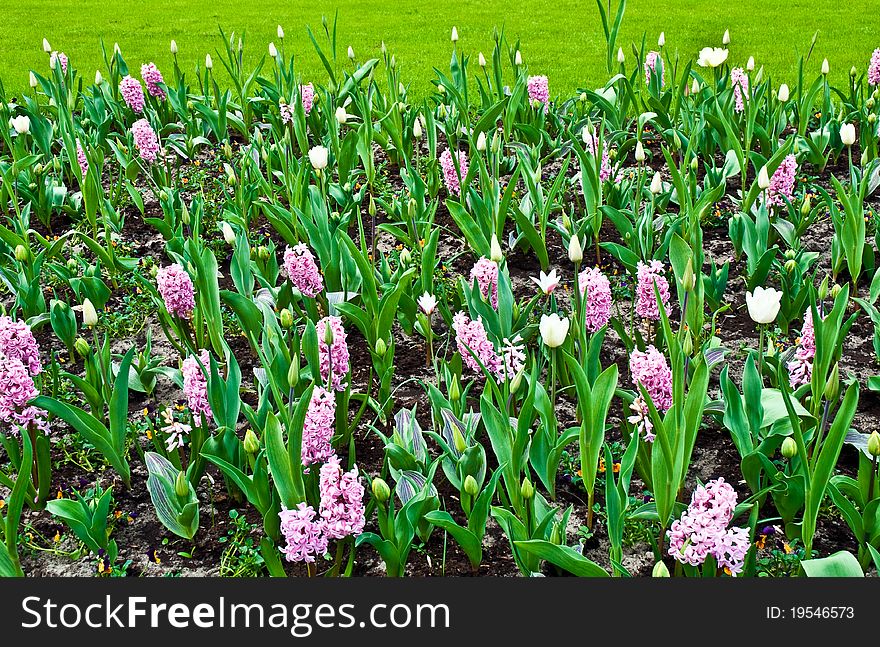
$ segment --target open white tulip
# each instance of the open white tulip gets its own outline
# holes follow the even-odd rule
[[[28,134],[30,127],[30,122],[29,118],[25,115],[21,115],[10,119],[10,124],[16,132],[17,134],[21,135]]]
[[[775,321],[780,309],[780,304],[783,293],[772,288],[764,288],[757,285],[754,292],[746,292],[746,301],[749,314],[753,321],[759,324],[769,324]]]
[[[727,60],[729,53],[728,49],[707,47],[700,50],[697,63],[702,67],[706,67],[715,68],[720,66]]]
[[[560,278],[554,268],[549,274],[545,274],[542,270],[539,274],[539,277],[529,277],[539,288],[543,294],[550,295],[560,283]]]
[[[542,315],[539,325],[539,330],[544,344],[550,348],[556,348],[563,344],[568,333],[570,322],[568,318],[561,318],[555,313],[548,315]]]
[[[434,311],[436,309],[437,301],[436,297],[426,291],[418,299],[418,305],[427,316],[430,316]]]
[[[335,113],[335,117],[337,121],[340,125],[344,125],[347,121],[348,115],[344,107],[341,106],[336,109]]]
[[[316,170],[322,170],[326,168],[328,164],[329,150],[325,147],[321,146],[317,146],[310,149],[308,153],[309,160],[312,166]]]

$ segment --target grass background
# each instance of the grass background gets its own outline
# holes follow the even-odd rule
[[[27,91],[28,70],[48,70],[47,58],[40,46],[45,36],[54,48],[63,51],[89,83],[101,64],[100,41],[119,44],[130,68],[152,60],[164,71],[170,68],[169,40],[177,40],[181,63],[188,72],[210,52],[215,58],[215,71],[221,67],[214,52],[222,46],[217,27],[245,35],[245,57],[253,61],[265,53],[279,23],[284,27],[286,52],[299,55],[298,68],[305,80],[326,78],[307,36],[305,25],[320,33],[322,14],[331,18],[339,8],[338,45],[342,60],[349,45],[354,47],[358,61],[377,56],[383,39],[402,67],[403,77],[415,95],[424,95],[433,76],[432,67],[448,68],[451,26],[457,25],[462,51],[472,54],[491,51],[493,26],[503,27],[510,40],[521,39],[524,60],[532,74],[545,73],[550,79],[552,96],[571,93],[579,87],[597,87],[607,78],[604,65],[605,45],[598,9],[592,0],[541,0],[434,2],[407,0],[189,0],[27,0],[0,20],[0,76],[8,91]],[[809,67],[816,74],[824,57],[829,58],[833,78],[842,82],[852,65],[864,72],[874,48],[880,46],[880,0],[841,3],[837,0],[738,0],[734,2],[708,2],[704,0],[629,0],[619,41],[632,64],[631,44],[646,34],[649,48],[655,47],[659,32],[665,31],[668,52],[692,58],[703,45],[720,45],[724,29],[731,30],[731,62],[744,65],[750,55],[772,75],[794,83],[798,56],[808,50],[814,32],[820,33]]]

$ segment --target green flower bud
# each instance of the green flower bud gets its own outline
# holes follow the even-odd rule
[[[685,333],[682,344],[682,352],[687,356],[692,355],[694,349],[693,336],[689,328]]]
[[[257,249],[259,258],[263,261],[267,261],[270,257],[270,252],[267,246],[261,246]]]
[[[280,311],[280,322],[282,327],[286,329],[290,329],[293,325],[294,319],[292,314],[290,310],[285,308]]]
[[[820,301],[826,299],[828,295],[829,289],[829,280],[827,276],[823,280],[818,290],[818,296]]]
[[[877,117],[875,113],[870,113],[867,118],[868,124],[872,124],[876,123],[877,119]]]
[[[371,193],[368,208],[368,212],[371,218],[376,216],[377,210],[375,202],[373,197]]]
[[[298,383],[300,366],[298,354],[295,353],[291,359],[291,363],[287,375],[288,383],[291,388],[295,388]]]
[[[869,110],[873,110],[873,109],[875,105],[875,101],[873,97],[869,97],[865,103],[865,107]]]
[[[839,372],[839,364],[835,363],[827,380],[825,385],[823,394],[826,400],[830,402],[836,402],[838,398],[840,385]]]
[[[670,572],[665,564],[662,560],[657,562],[654,566],[652,570],[652,577],[670,577]]]
[[[409,265],[412,259],[411,252],[405,247],[400,254],[400,259],[401,265],[405,267]]]
[[[183,498],[188,496],[189,492],[189,484],[187,480],[185,472],[181,471],[178,472],[175,482],[175,492],[177,496]]]
[[[82,337],[78,337],[75,342],[74,345],[76,352],[82,357],[86,357],[90,351],[90,347],[87,341]]]
[[[382,479],[378,477],[372,480],[371,489],[374,496],[379,503],[384,503],[389,499],[391,492],[387,483]]]
[[[525,500],[529,500],[533,498],[535,493],[534,487],[528,478],[529,477],[525,477],[522,482],[521,489],[521,495]]]
[[[785,438],[782,444],[781,449],[781,455],[787,459],[791,459],[796,455],[798,450],[797,445],[794,439],[790,436]]]
[[[524,375],[524,368],[517,373],[511,381],[510,386],[510,393],[515,394],[519,389],[522,383]]]
[[[463,486],[464,491],[469,495],[473,497],[477,496],[479,489],[477,482],[472,475],[468,474],[465,478]]]
[[[868,452],[871,456],[876,457],[880,456],[880,434],[875,430],[870,434],[867,444],[867,448]]]
[[[24,245],[19,244],[15,248],[15,258],[20,262],[27,261],[29,257],[29,253],[27,249]]]
[[[829,293],[832,299],[836,299],[842,288],[839,284],[835,283],[831,288]]]
[[[465,438],[458,427],[455,427],[453,431],[453,443],[456,450],[460,453],[464,453],[467,449],[467,442]]]
[[[793,259],[789,259],[785,264],[785,268],[786,272],[791,273],[793,273],[797,268],[797,262]]]
[[[259,451],[260,447],[260,442],[253,430],[249,428],[246,433],[243,444],[245,450],[248,454],[253,455]]]
[[[688,258],[686,267],[682,277],[682,286],[685,291],[690,292],[694,290],[696,283],[696,278],[693,266],[693,262],[691,258]]]
[[[453,375],[452,381],[449,386],[448,391],[450,401],[454,402],[458,402],[461,396],[460,388],[459,386],[457,377]]]
[[[384,357],[387,351],[387,344],[382,338],[378,338],[375,347],[375,353],[380,357]]]

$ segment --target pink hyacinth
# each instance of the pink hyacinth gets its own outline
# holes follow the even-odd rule
[[[48,425],[46,421],[45,412],[27,404],[39,394],[32,378],[21,359],[5,356],[0,356],[0,421],[10,428],[13,433],[18,434],[20,429],[31,426],[48,434]]]
[[[607,181],[612,176],[612,171],[609,154],[607,148],[603,146],[601,164],[599,172],[599,180],[603,182]],[[584,147],[586,152],[595,157],[599,143],[598,136],[594,134],[584,136]]]
[[[54,67],[55,65],[60,64],[61,68],[63,74],[66,75],[68,70],[68,59],[67,55],[63,52],[53,51],[50,56],[50,67]]]
[[[815,338],[812,308],[808,308],[804,315],[804,322],[794,360],[787,364],[791,388],[796,388],[801,385],[810,384],[812,377],[812,361],[815,355]]]
[[[313,299],[323,288],[323,280],[312,253],[305,244],[301,243],[292,248],[288,247],[284,255],[283,265],[289,279],[302,295]]]
[[[39,347],[30,327],[24,321],[15,321],[7,316],[1,316],[0,321],[0,355],[10,359],[20,360],[28,371],[30,375],[35,376],[42,372]]]
[[[313,563],[317,557],[326,554],[328,547],[328,540],[323,530],[323,524],[320,518],[316,519],[316,513],[313,507],[301,501],[295,510],[284,509],[279,512],[280,524],[280,530],[287,544],[281,549],[287,561]]]
[[[485,329],[481,320],[471,320],[464,312],[460,311],[454,316],[452,326],[456,334],[456,343],[465,365],[475,372],[481,372],[480,364],[471,354],[476,355],[489,372],[496,376],[504,374],[503,362],[488,337]]]
[[[876,86],[880,85],[880,48],[876,48],[873,52],[869,66],[867,76],[869,85]]]
[[[120,83],[120,92],[127,106],[134,112],[139,114],[143,112],[145,105],[145,98],[142,85],[138,80],[127,74]]]
[[[83,178],[84,180],[88,172],[89,166],[85,151],[79,139],[77,139],[76,142],[77,151],[76,152],[77,160],[80,167]]]
[[[646,264],[640,261],[637,265],[637,284],[636,293],[637,297],[636,314],[641,317],[652,320],[660,320],[660,314],[654,288],[655,282],[667,315],[669,311],[669,303],[670,294],[669,283],[664,274],[664,266],[659,260],[653,260]]]
[[[212,413],[207,394],[207,380],[202,368],[204,365],[205,371],[210,370],[210,358],[207,350],[201,349],[198,359],[192,355],[183,362],[182,369],[184,387],[183,387],[188,407],[197,421],[203,413],[209,420]]]
[[[662,58],[658,51],[649,51],[646,56],[644,66],[645,80],[646,84],[650,85],[652,74],[658,75],[661,89],[664,85],[665,81],[665,72]]]
[[[527,82],[527,88],[530,101],[533,105],[537,104],[541,104],[545,113],[549,110],[549,84],[547,76],[529,76]]]
[[[658,412],[665,413],[672,405],[672,373],[663,354],[652,345],[648,345],[645,352],[634,350],[630,356],[630,368],[633,386],[641,385],[646,390]]]
[[[730,80],[733,90],[735,101],[735,111],[740,114],[744,109],[744,102],[749,99],[749,79],[743,68],[736,67],[732,69],[730,73]]]
[[[768,204],[772,206],[785,206],[786,200],[790,202],[793,198],[793,194],[798,167],[795,155],[791,153],[784,158],[782,162],[777,168],[770,180],[770,185],[767,192],[768,196]]]
[[[287,124],[292,122],[293,118],[293,110],[287,102],[282,99],[279,105],[279,112],[281,117],[282,123]]]
[[[158,290],[163,299],[167,311],[172,315],[189,320],[195,307],[195,291],[191,278],[180,264],[175,263],[159,270],[156,277]]]
[[[303,109],[306,116],[309,115],[313,107],[315,95],[314,87],[311,83],[300,85],[300,93]]]
[[[721,477],[695,489],[689,506],[682,514],[680,519],[674,521],[667,533],[669,540],[668,554],[681,563],[699,567],[710,554],[714,556],[719,566],[728,570],[733,577],[742,571],[746,553],[749,548],[748,529],[738,528],[726,529],[732,519],[737,500],[736,492]]]
[[[589,332],[595,333],[610,321],[612,300],[610,284],[608,279],[598,267],[584,269],[579,275],[578,282],[581,294],[584,298],[585,326]]]
[[[160,150],[158,139],[156,134],[152,127],[146,119],[140,119],[133,124],[131,129],[135,145],[141,158],[149,163],[153,163],[156,159]]]
[[[470,280],[472,284],[476,279],[480,292],[483,297],[491,302],[493,308],[497,310],[498,306],[498,263],[484,257],[481,257],[474,265],[470,273]]]
[[[320,514],[323,524],[324,535],[329,540],[339,540],[354,535],[359,535],[365,527],[364,488],[359,479],[356,467],[346,473],[342,469],[338,458],[333,454],[320,469],[319,487],[320,491]]]
[[[450,194],[460,195],[461,189],[460,179],[464,180],[468,172],[468,161],[466,153],[462,151],[457,153],[456,158],[460,169],[457,173],[452,151],[445,149],[439,158],[445,185]]]
[[[318,336],[320,369],[322,379],[326,384],[329,378],[332,386],[337,392],[346,389],[344,381],[349,369],[349,352],[346,340],[346,335],[340,318],[335,316],[329,316],[321,319],[317,324],[316,328]],[[329,323],[333,336],[332,347],[325,342],[326,328]]]
[[[163,76],[155,63],[151,62],[142,65],[141,70],[141,76],[147,87],[149,95],[160,100],[165,100],[166,94],[160,85],[164,83]]]
[[[301,461],[304,466],[327,461],[334,453],[331,442],[334,430],[336,406],[335,398],[333,394],[320,386],[314,386],[304,422],[302,438]]]

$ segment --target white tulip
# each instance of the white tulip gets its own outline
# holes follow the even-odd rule
[[[387,50],[384,41],[385,40],[381,41],[380,50],[383,55],[385,54]]]
[[[283,29],[281,25],[278,25],[277,30],[277,37],[282,40],[284,39],[284,33]]]
[[[515,54],[515,62],[514,60],[516,66],[522,65],[523,62],[521,54],[519,50],[517,50]]]
[[[770,180],[766,165],[761,167],[757,179],[758,184],[759,188],[763,191],[768,189],[770,185]]]
[[[665,46],[665,32],[661,32],[661,33],[658,39],[658,46],[661,48]]]
[[[275,42],[270,42],[268,48],[268,52],[270,56],[270,57],[275,58],[278,56],[278,51],[274,43]]]
[[[728,49],[718,48],[706,47],[700,50],[697,63],[702,67],[708,67],[715,68],[720,66],[727,60],[729,53]]]
[[[723,35],[722,42],[724,45],[728,45],[730,42],[730,37],[729,30],[725,30],[725,31]]]
[[[31,71],[29,74],[29,84],[32,89],[36,88],[38,84],[37,78],[36,78],[35,74]]]
[[[544,344],[550,348],[556,348],[563,344],[568,333],[570,322],[568,318],[560,318],[555,312],[550,315],[543,314],[539,324],[539,330]]]
[[[420,140],[423,136],[423,132],[420,120],[417,118],[414,123],[413,128],[413,136],[416,140]]]
[[[578,236],[576,235],[571,235],[568,247],[568,256],[571,262],[576,264],[581,262],[583,258],[583,249]]]
[[[695,78],[692,80],[691,87],[691,94],[695,94],[699,93],[700,89],[700,85],[699,81]]]
[[[482,152],[486,151],[487,147],[487,139],[485,133],[481,132],[477,138],[476,147],[478,151]]]
[[[753,321],[759,324],[768,324],[774,322],[779,312],[782,293],[772,288],[764,288],[758,285],[753,292],[746,292],[746,301],[749,314]]]
[[[778,92],[778,100],[783,103],[788,101],[789,97],[789,87],[784,83],[780,85]]]
[[[650,185],[650,190],[652,194],[656,195],[661,192],[663,187],[661,176],[659,172],[655,172]]]
[[[87,297],[82,304],[83,324],[90,329],[97,325],[98,321],[98,316],[94,305]]]
[[[336,120],[340,125],[344,125],[347,121],[348,115],[344,107],[341,106],[336,109],[335,116]]]
[[[487,62],[482,52],[479,52],[478,57],[478,63],[480,67],[486,67]]]
[[[854,124],[848,123],[843,123],[840,128],[840,137],[843,144],[847,146],[852,146],[856,140],[856,133]]]
[[[24,135],[29,133],[30,125],[30,121],[28,116],[24,115],[20,115],[20,116],[10,119],[10,124],[14,129],[18,135]]]
[[[453,43],[457,42],[459,38],[458,34],[457,29],[454,25],[452,28],[451,35],[451,40]]]
[[[539,288],[543,294],[550,295],[560,283],[560,278],[554,268],[549,274],[545,274],[542,270],[539,274],[539,277],[529,277]]]
[[[317,146],[309,149],[308,156],[312,167],[316,170],[322,170],[326,168],[328,163],[329,150],[325,147],[321,146]]]
[[[352,46],[348,46],[348,58],[352,61],[354,61],[355,57],[355,53]]]
[[[829,73],[830,69],[829,63],[827,59],[828,58],[825,58],[822,63],[821,72],[823,75],[827,75]]]
[[[493,233],[490,244],[490,259],[496,263],[500,263],[503,258],[503,253],[498,240],[497,235]]]
[[[96,86],[100,86],[103,82],[103,78],[101,73],[100,70],[96,70],[95,77],[94,81]]]
[[[622,65],[625,61],[625,56],[621,46],[620,48],[619,46],[617,56],[617,62]]]
[[[636,147],[634,155],[636,162],[640,163],[644,162],[646,158],[646,154],[642,145],[641,141],[638,141]]]
[[[435,296],[426,291],[418,299],[418,305],[427,316],[430,316],[436,308],[437,300]]]
[[[46,38],[44,38],[42,42],[42,46],[45,53],[49,53],[53,50],[52,49],[50,44]]]
[[[748,71],[753,71],[755,68],[755,61],[753,56],[750,56],[747,62],[746,69]]]
[[[175,39],[174,41],[172,38],[170,45],[170,51],[172,55],[176,55],[178,52],[178,46]]]
[[[205,60],[205,65],[206,69],[211,70],[213,66],[213,62],[211,57],[210,54],[207,54]]]

